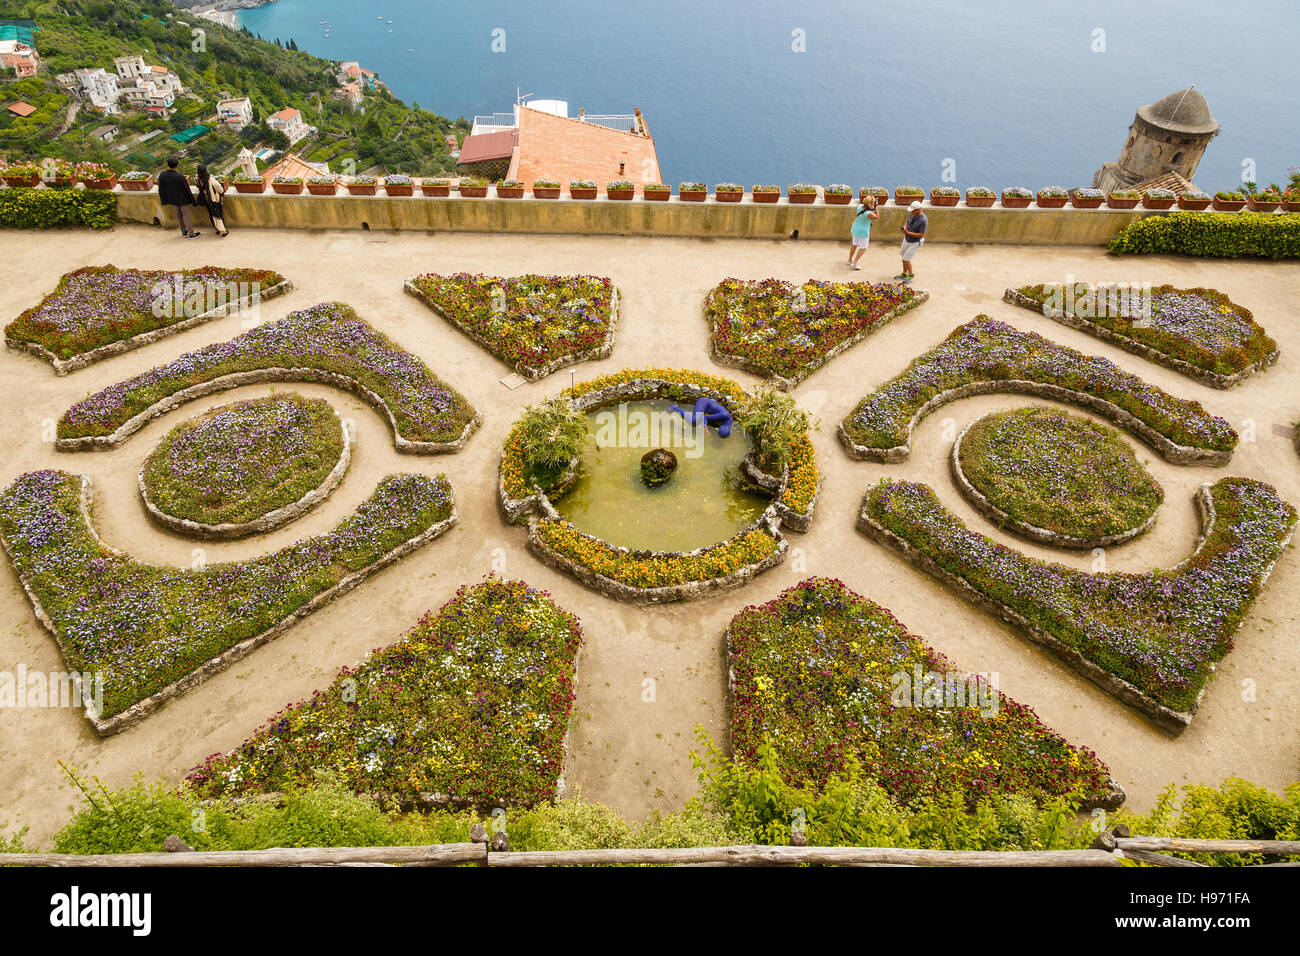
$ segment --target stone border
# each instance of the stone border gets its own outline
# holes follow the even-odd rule
[[[62,376],[106,358],[125,353],[197,326],[211,320],[242,311],[245,305],[255,305],[292,290],[292,282],[286,279],[264,291],[257,292],[250,296],[169,325],[97,347],[64,360],[38,343],[15,339],[5,336],[5,345],[11,351],[30,354],[52,365],[56,375]]]
[[[825,352],[811,365],[789,378],[776,374],[765,366],[745,358],[721,351],[716,342],[717,325],[706,305],[705,313],[710,325],[709,355],[714,362],[725,367],[734,368],[761,377],[781,391],[789,391],[839,355],[858,344],[865,338],[893,320],[927,301],[930,292],[918,289],[915,298],[887,312],[875,321]]]
[[[1145,522],[1138,526],[1119,533],[1093,538],[1083,538],[1052,531],[1017,520],[996,506],[970,482],[960,464],[960,454],[962,442],[970,428],[992,415],[1002,414],[994,412],[968,423],[955,440],[950,458],[951,471],[955,484],[975,510],[1001,528],[1008,530],[1034,541],[1064,548],[1085,550],[1115,546],[1134,539],[1149,530],[1156,523],[1159,508],[1155,509]]]
[[[1225,375],[1207,370],[1078,316],[1067,316],[1059,310],[1044,311],[1043,304],[1009,287],[1004,293],[1003,300],[1115,345],[1131,353],[1191,378],[1206,386],[1219,389],[1231,388],[1245,379],[1275,364],[1280,356],[1280,349],[1276,349],[1268,355],[1235,373]]]
[[[1052,384],[1018,379],[978,380],[939,393],[923,404],[913,415],[906,428],[908,440],[905,444],[880,448],[858,444],[848,433],[844,423],[854,414],[850,412],[837,428],[841,443],[852,458],[887,463],[898,463],[908,459],[911,449],[911,434],[917,424],[934,409],[952,401],[971,396],[1002,393],[1032,395],[1086,408],[1137,435],[1159,452],[1171,463],[1222,466],[1231,460],[1234,451],[1217,451],[1178,444],[1111,402],[1093,395]]]
[[[1108,790],[1103,793],[1092,794],[1079,805],[1079,812],[1085,812],[1095,809],[1118,810],[1127,799],[1127,791],[1111,776],[1107,781]],[[726,720],[730,739],[731,719],[734,711],[735,683],[734,668],[731,664],[732,652],[732,630],[729,622],[724,631],[724,653],[727,664],[727,711]],[[1042,722],[1040,717],[1040,722],[1047,731],[1062,737],[1055,729]],[[1013,700],[999,690],[999,695],[1001,699]],[[913,635],[925,646],[930,647],[917,635]],[[734,758],[734,740],[732,746]]]
[[[137,483],[143,503],[151,518],[164,528],[175,533],[206,540],[228,540],[270,531],[296,519],[327,499],[343,480],[350,464],[352,440],[348,426],[331,406],[342,435],[342,449],[339,459],[324,480],[296,501],[275,509],[247,522],[207,524],[171,515],[157,506],[149,496],[145,480],[145,472],[149,457],[142,465],[137,477]]]
[[[607,331],[601,344],[593,348],[571,355],[561,357],[537,368],[531,368],[517,364],[505,363],[527,381],[534,382],[546,377],[563,368],[582,362],[600,360],[608,357],[612,353],[619,312],[620,296],[618,288],[611,284],[612,290]],[[414,285],[413,280],[408,279],[404,283],[405,291],[424,304],[432,311],[502,362],[506,362],[496,351],[492,342],[450,316]]]
[[[305,617],[353,589],[369,577],[442,535],[459,521],[453,497],[450,515],[380,556],[372,563],[342,578],[334,585],[318,593],[275,625],[232,646],[161,689],[108,718],[102,718],[95,712],[93,701],[85,706],[85,716],[99,737],[106,737],[120,732],[144,719],[169,701],[192,689],[282,634]],[[58,628],[30,587],[27,577],[15,573],[38,619],[52,635],[65,662],[70,660]],[[130,558],[128,554],[113,548],[102,541],[91,520],[90,508],[93,495],[90,477],[82,473],[79,505],[86,525],[97,544],[113,555]],[[84,699],[80,673],[75,673],[73,680],[79,699]],[[7,539],[0,535],[0,543],[17,571]]]
[[[352,377],[345,374],[310,368],[270,367],[226,374],[183,389],[166,396],[129,419],[109,435],[93,435],[74,438],[56,438],[54,446],[59,451],[109,450],[119,445],[150,421],[171,411],[188,401],[218,392],[246,385],[280,382],[300,382],[329,384],[353,393],[384,414],[393,432],[395,448],[401,453],[422,454],[460,451],[482,421],[477,410],[457,438],[449,442],[411,441],[399,435],[396,419],[384,399]]]
[[[972,604],[1021,630],[1033,641],[1047,648],[1079,674],[1125,703],[1149,716],[1157,726],[1175,736],[1186,730],[1196,713],[1210,682],[1208,675],[1189,711],[1176,711],[1158,702],[1133,684],[1103,669],[1053,635],[1035,626],[1019,613],[981,593],[963,578],[942,568],[929,556],[879,523],[868,514],[865,498],[855,526],[868,537],[892,548],[910,563],[941,581]],[[1214,528],[1217,516],[1209,483],[1202,483],[1194,498],[1201,524],[1197,545],[1192,554],[1169,570],[1177,570],[1195,558],[1205,545]],[[1264,571],[1259,580],[1261,589],[1277,563],[1277,558]],[[1285,551],[1294,531],[1294,527],[1281,544],[1279,556]],[[1217,661],[1209,665],[1210,676],[1217,669]],[[1237,630],[1244,623],[1244,619],[1237,624]]]

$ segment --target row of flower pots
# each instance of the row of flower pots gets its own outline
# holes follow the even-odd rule
[[[1163,210],[1176,206],[1185,210],[1203,210],[1211,207],[1220,211],[1236,211],[1248,206],[1252,211],[1300,211],[1300,192],[1289,192],[1275,196],[1220,192],[1213,197],[1201,191],[1187,190],[1180,193],[1166,189],[1104,191],[1093,188],[1064,189],[1060,187],[1048,187],[1035,193],[1020,186],[1003,190],[1000,196],[986,187],[973,187],[965,192],[965,204],[972,207],[989,207],[1000,199],[1003,208],[1025,208],[1035,203],[1039,208],[1063,208],[1068,204],[1075,208],[1091,209],[1105,206],[1115,209],[1131,209],[1141,205],[1144,209]],[[962,193],[954,187],[938,187],[930,191],[929,201],[932,206],[956,206],[962,199]],[[924,201],[926,192],[918,187],[902,187],[894,191],[894,201],[899,205],[908,205],[914,201]],[[891,193],[883,187],[863,187],[859,196],[874,195],[879,203],[888,202]]]
[[[66,160],[45,160],[39,163],[33,162],[10,163],[0,166],[0,177],[7,185],[33,187],[44,181],[51,188],[71,188],[79,182],[92,189],[112,189],[118,180],[112,168],[104,164],[90,162],[72,163]]]

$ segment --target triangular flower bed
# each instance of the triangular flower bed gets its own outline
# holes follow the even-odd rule
[[[962,520],[944,508],[928,485],[904,481],[883,481],[867,492],[857,525],[867,535],[890,546],[976,604],[1019,627],[1094,683],[1145,713],[1166,730],[1178,734],[1190,724],[1215,665],[1233,648],[1233,637],[1290,540],[1297,511],[1265,483],[1244,478],[1226,478],[1200,488],[1196,500],[1203,523],[1202,537],[1195,554],[1173,568],[1139,573],[1090,573],[1031,558],[966,528]]]
[[[0,537],[40,621],[55,635],[68,668],[80,676],[87,717],[100,735],[115,733],[145,717],[167,701],[238,660],[373,573],[438,537],[457,521],[451,488],[444,476],[390,475],[382,480],[372,495],[329,533],[309,538],[252,560],[195,567],[164,567],[145,564],[102,543],[90,522],[90,479],[49,469],[22,475],[0,494]],[[102,701],[96,701],[90,684],[102,689]]]
[[[577,362],[608,357],[612,349],[618,310],[618,291],[608,278],[587,275],[559,276],[528,275],[509,277],[462,273],[452,275],[424,274],[407,281],[404,288],[528,380],[537,380]]]
[[[926,301],[929,293],[892,283],[845,283],[811,279],[799,286],[778,279],[746,280],[727,278],[712,289],[706,298],[705,311],[711,327],[711,351],[716,362],[769,378],[777,387],[788,389],[889,321]]]
[[[63,276],[56,289],[5,327],[5,343],[11,350],[31,352],[51,364],[59,375],[259,303],[291,289],[291,283],[279,274],[268,270],[213,267],[173,271],[125,269],[110,265],[78,269]]]
[[[901,802],[955,795],[971,804],[993,793],[1023,795],[1039,803],[1063,795],[1085,806],[1117,807],[1125,797],[1093,751],[1071,745],[1044,725],[1031,710],[1001,694],[987,675],[964,674],[906,630],[886,609],[857,594],[837,580],[811,577],[764,605],[747,607],[731,621],[726,634],[730,671],[732,745],[737,761],[754,764],[764,746],[772,747],[778,769],[790,784],[820,788],[856,759],[865,773]]]
[[[575,696],[576,658],[581,641],[580,621],[554,604],[548,594],[520,582],[489,578],[479,585],[462,587],[440,611],[426,613],[401,641],[376,652],[355,668],[344,667],[329,688],[285,709],[229,754],[212,756],[186,779],[202,796],[216,797],[280,791],[312,782],[317,769],[336,772],[345,786],[360,792],[395,796],[403,804],[466,804],[482,808],[523,806],[555,799],[561,790],[567,730]]]

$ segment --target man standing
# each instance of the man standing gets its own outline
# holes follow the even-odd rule
[[[922,203],[914,200],[909,207],[909,217],[902,228],[904,235],[900,250],[902,261],[902,272],[894,277],[905,283],[910,282],[913,278],[912,262],[917,252],[924,241],[929,220],[922,211]]]
[[[200,236],[193,228],[192,210],[194,205],[194,198],[187,180],[178,170],[178,160],[174,157],[167,160],[168,169],[159,174],[157,181],[159,200],[164,206],[171,205],[176,207],[176,214],[182,237],[191,239]]]

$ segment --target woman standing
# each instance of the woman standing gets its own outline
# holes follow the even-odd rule
[[[224,224],[222,202],[224,191],[220,181],[210,176],[208,169],[205,165],[200,164],[197,168],[197,179],[196,183],[200,201],[207,209],[211,218],[213,225],[219,236],[224,237],[229,234]]]
[[[863,195],[861,199],[861,205],[856,215],[851,228],[851,242],[848,261],[849,268],[860,270],[859,261],[867,249],[870,235],[871,222],[878,218],[879,214],[876,210],[876,198],[872,195]]]

